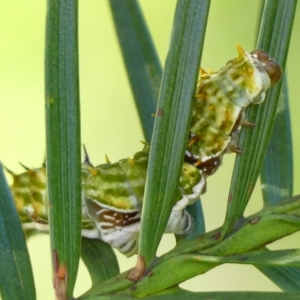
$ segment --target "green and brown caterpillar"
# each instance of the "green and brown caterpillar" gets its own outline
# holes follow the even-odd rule
[[[260,103],[264,100],[267,89],[279,81],[282,74],[280,66],[265,52],[261,50],[256,50],[250,53],[245,52],[241,46],[237,45],[238,57],[229,61],[219,72],[206,72],[201,68],[196,92],[189,137],[185,154],[185,160],[183,164],[174,205],[165,232],[180,234],[186,234],[193,228],[193,219],[185,210],[186,206],[193,204],[206,189],[206,178],[216,172],[222,161],[223,154],[232,152],[241,153],[241,149],[237,145],[240,127],[244,125],[251,126],[250,122],[245,118],[245,108],[252,103]],[[93,166],[86,152],[84,161],[82,165],[82,235],[91,238],[99,238],[109,243],[127,256],[137,253],[141,213],[148,162],[150,144],[145,144],[143,150],[136,153],[132,159],[123,159],[115,163],[109,163]],[[23,173],[19,175],[9,171],[13,176],[14,182],[11,187],[19,215],[25,231],[29,233],[48,230],[48,206],[46,186],[46,169],[43,167],[38,169],[28,169]]]
[[[136,153],[133,158],[122,159],[118,162],[102,164],[94,167],[85,151],[85,159],[82,165],[82,192],[83,214],[82,235],[89,238],[100,238],[129,257],[137,251],[141,213],[149,154],[150,144],[145,144],[144,149]],[[23,173],[18,175],[9,170],[14,179],[11,189],[13,193],[17,209],[24,229],[29,235],[39,231],[48,231],[48,203],[46,189],[46,171],[45,166],[37,169],[28,169]],[[174,207],[165,231],[177,234],[187,234],[193,226],[193,221],[191,217],[184,209],[186,205],[194,202],[198,199],[204,188],[206,183],[205,177],[198,168],[188,163],[183,163],[181,175],[177,190],[177,194],[174,200]]]

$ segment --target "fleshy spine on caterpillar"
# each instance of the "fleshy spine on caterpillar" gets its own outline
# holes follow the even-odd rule
[[[224,68],[215,73],[211,71],[207,73],[201,68],[196,92],[189,139],[186,150],[176,197],[173,208],[165,232],[180,234],[187,234],[193,226],[193,221],[190,215],[185,211],[185,207],[195,202],[206,190],[206,177],[215,173],[221,164],[223,155],[230,152],[243,153],[237,144],[241,125],[254,126],[245,117],[244,112],[246,107],[252,103],[260,103],[264,100],[266,91],[269,87],[279,81],[281,77],[281,68],[267,53],[261,50],[256,50],[250,53],[245,52],[241,46],[237,44],[238,57],[228,62]],[[91,238],[100,238],[104,241],[109,243],[127,256],[137,253],[140,224],[140,220],[150,145],[146,143],[144,149],[136,153],[132,159],[123,159],[116,163],[108,163],[93,167],[85,149],[85,159],[82,165],[82,206],[83,222],[82,235]],[[32,170],[27,168],[25,173],[17,175],[8,170],[13,176],[14,182],[11,188],[13,193],[17,209],[26,232],[48,231],[48,207],[46,193],[46,168],[42,168]]]

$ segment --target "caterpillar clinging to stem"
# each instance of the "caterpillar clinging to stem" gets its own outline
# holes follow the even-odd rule
[[[189,137],[185,153],[185,161],[182,166],[181,174],[173,207],[165,232],[180,234],[187,234],[193,228],[193,218],[185,211],[185,207],[195,202],[206,190],[206,178],[215,173],[221,164],[223,155],[230,152],[243,153],[238,146],[239,129],[242,125],[249,126],[253,125],[245,117],[245,110],[249,104],[257,104],[264,101],[267,89],[279,81],[282,74],[280,66],[264,51],[258,50],[248,53],[239,45],[237,45],[238,57],[229,61],[219,72],[206,72],[201,68],[196,92]],[[132,159],[122,159],[115,163],[109,163],[93,166],[86,152],[84,161],[82,165],[82,235],[91,238],[99,238],[109,243],[127,256],[137,253],[141,214],[148,163],[150,144],[146,143],[143,149],[135,154]],[[11,187],[14,196],[16,207],[25,231],[30,234],[36,231],[48,231],[48,204],[46,186],[46,167],[35,169],[26,168],[25,172],[19,175],[7,170],[12,174],[14,181]]]

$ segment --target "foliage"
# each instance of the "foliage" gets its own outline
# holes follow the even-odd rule
[[[145,137],[148,141],[153,130],[145,203],[143,208],[139,259],[128,280],[128,271],[120,274],[117,260],[111,248],[99,241],[80,239],[80,137],[77,23],[77,0],[48,0],[46,39],[46,114],[48,186],[51,203],[50,213],[54,287],[58,299],[72,299],[80,253],[92,277],[93,287],[77,299],[130,299],[134,297],[154,299],[207,299],[232,298],[247,299],[251,296],[256,299],[295,299],[300,289],[300,265],[299,250],[289,249],[278,251],[269,251],[265,245],[300,230],[300,196],[292,196],[292,159],[287,84],[283,79],[284,88],[281,93],[280,84],[273,88],[264,104],[248,109],[248,116],[258,127],[254,130],[241,132],[240,145],[250,154],[237,157],[230,189],[230,196],[224,226],[204,234],[204,217],[199,203],[190,208],[197,217],[195,231],[186,239],[178,238],[176,248],[157,259],[155,255],[169,215],[174,195],[174,187],[178,181],[184,150],[184,141],[187,137],[198,66],[201,56],[210,0],[178,0],[169,51],[163,74],[149,33],[137,2],[133,0],[109,0]],[[2,234],[0,242],[0,268],[7,271],[0,276],[1,299],[35,299],[34,285],[25,240],[20,232],[20,223],[12,205],[12,199],[1,174],[0,193],[1,197],[0,224]],[[176,288],[179,283],[197,275],[202,274],[223,263],[253,264],[285,291],[295,293],[250,293],[193,293]],[[264,2],[257,47],[267,51],[285,68],[296,5],[296,1],[273,0]],[[264,209],[244,219],[243,214],[260,171],[262,183],[271,188],[264,189]],[[158,97],[158,108],[163,112],[164,118],[155,118],[155,125],[148,116],[153,112]],[[7,279],[18,277],[18,283],[7,284]],[[284,143],[278,143],[278,135],[285,137]],[[278,100],[281,110],[277,112]],[[11,218],[8,225],[7,214]],[[171,131],[169,124],[174,124]],[[167,191],[161,198],[162,191]]]

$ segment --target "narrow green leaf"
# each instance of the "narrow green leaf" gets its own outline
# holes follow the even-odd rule
[[[90,274],[92,281],[93,286],[111,278],[112,277],[118,275],[120,271],[117,259],[115,254],[110,245],[98,239],[91,239],[83,238],[81,247],[82,247],[81,255],[82,259],[86,266]]]
[[[110,0],[110,5],[122,53],[133,93],[146,140],[150,142],[153,130],[154,118],[150,115],[155,112],[162,73],[162,68],[160,64],[158,56],[146,23],[144,19],[137,0],[127,0],[121,2],[117,0]],[[197,203],[188,209],[195,214],[194,219],[195,223],[194,230],[194,235],[200,229],[204,229],[204,219],[201,204]]]
[[[195,221],[194,227],[192,230],[186,237],[188,240],[205,233],[205,227],[204,216],[202,207],[200,198],[198,202],[197,200],[194,204],[187,207],[187,210],[191,216],[192,216]]]
[[[300,267],[300,249],[287,249],[285,250],[272,250],[274,251],[264,250],[254,251],[252,252],[229,256],[223,257],[212,257],[212,259],[215,259],[225,263],[252,264],[259,266],[263,265],[268,266],[284,266],[286,267],[291,266],[296,267]],[[204,261],[210,257],[203,257]]]
[[[296,215],[300,213],[299,205],[299,196],[289,199],[287,207],[285,201],[279,206],[270,206],[270,210],[263,210],[246,219],[246,222],[240,229],[238,225],[236,234],[230,236],[223,240],[225,241],[212,247],[209,251],[210,254],[217,255],[226,255],[227,251],[231,251],[233,245],[235,245],[235,253],[242,253],[251,249],[258,249],[280,238],[281,237],[289,235],[300,230],[300,218]],[[285,207],[289,209],[289,212],[281,211]],[[247,239],[244,239],[246,235]]]
[[[281,201],[283,199],[292,195],[293,181],[293,164],[290,119],[286,78],[284,78],[282,90],[280,97],[274,126],[271,138],[264,161],[263,167],[261,174],[262,191],[264,198],[264,202],[265,206]],[[259,270],[282,289],[289,292],[296,291],[300,291],[300,268],[290,267],[279,267],[259,266],[255,265]]]
[[[167,223],[174,201],[186,144],[191,113],[199,64],[204,37],[210,1],[191,0],[178,0],[176,9],[169,51],[166,62],[159,99],[157,116],[155,122],[151,148],[144,202],[142,214],[140,242],[140,253],[145,259],[147,264],[155,256],[158,245]]]
[[[261,178],[262,190],[264,201],[264,205],[268,205],[276,203],[284,199],[292,196],[293,184],[293,160],[292,145],[291,128],[287,85],[286,76],[284,79],[277,109],[275,121],[269,145],[268,145],[261,172]]]
[[[259,270],[270,279],[284,291],[289,292],[300,292],[300,269],[295,267],[273,267],[261,266],[257,266],[255,267]]]
[[[277,109],[275,121],[269,145],[266,153],[261,172],[261,180],[263,197],[265,206],[281,201],[283,199],[292,195],[293,185],[293,166],[292,147],[290,121],[289,105],[288,100],[287,78],[284,76],[281,92]],[[276,284],[284,291],[300,291],[300,269],[292,267],[281,267],[257,266],[255,267],[259,270]],[[263,9],[265,5],[265,0],[262,4],[261,17],[263,14]]]
[[[47,179],[49,202],[51,249],[53,256],[54,287],[58,298],[63,299],[72,297],[79,263],[81,238],[81,195],[80,118],[79,95],[78,60],[78,43],[77,39],[78,13],[78,4],[76,0],[48,0],[48,4],[46,28],[46,55],[45,59],[46,95],[45,108],[46,112],[47,172]]]
[[[192,300],[225,300],[247,300],[251,299],[260,300],[294,300],[299,299],[299,293],[292,293],[270,292],[193,292],[185,290],[181,290],[180,292],[177,291],[173,293],[164,294],[145,297],[145,299],[150,300],[187,300],[185,299]],[[118,299],[116,298],[110,298],[113,299]]]
[[[11,193],[6,181],[1,163],[0,164],[0,245],[0,294],[2,300],[21,299],[35,300],[36,296],[33,275],[25,238],[17,212],[14,203]]]
[[[268,91],[266,99],[263,104],[250,106],[246,113],[248,118],[257,125],[254,129],[242,130],[240,137],[239,145],[246,152],[242,155],[237,156],[230,188],[229,201],[227,209],[224,232],[229,231],[233,228],[238,220],[243,217],[243,213],[251,195],[261,168],[270,138],[277,108],[277,104],[280,92],[281,83],[279,83]],[[285,69],[285,64],[289,46],[290,37],[293,25],[293,21],[296,5],[296,0],[286,1],[274,0],[272,1],[266,1],[262,18],[257,46],[258,49],[264,49],[281,65],[283,70]]]
[[[151,114],[155,113],[160,82],[162,73],[162,69],[148,29],[137,0],[111,0],[109,1],[119,41],[127,71],[131,87],[141,122],[145,138],[149,142],[151,139],[153,129],[154,119]]]

